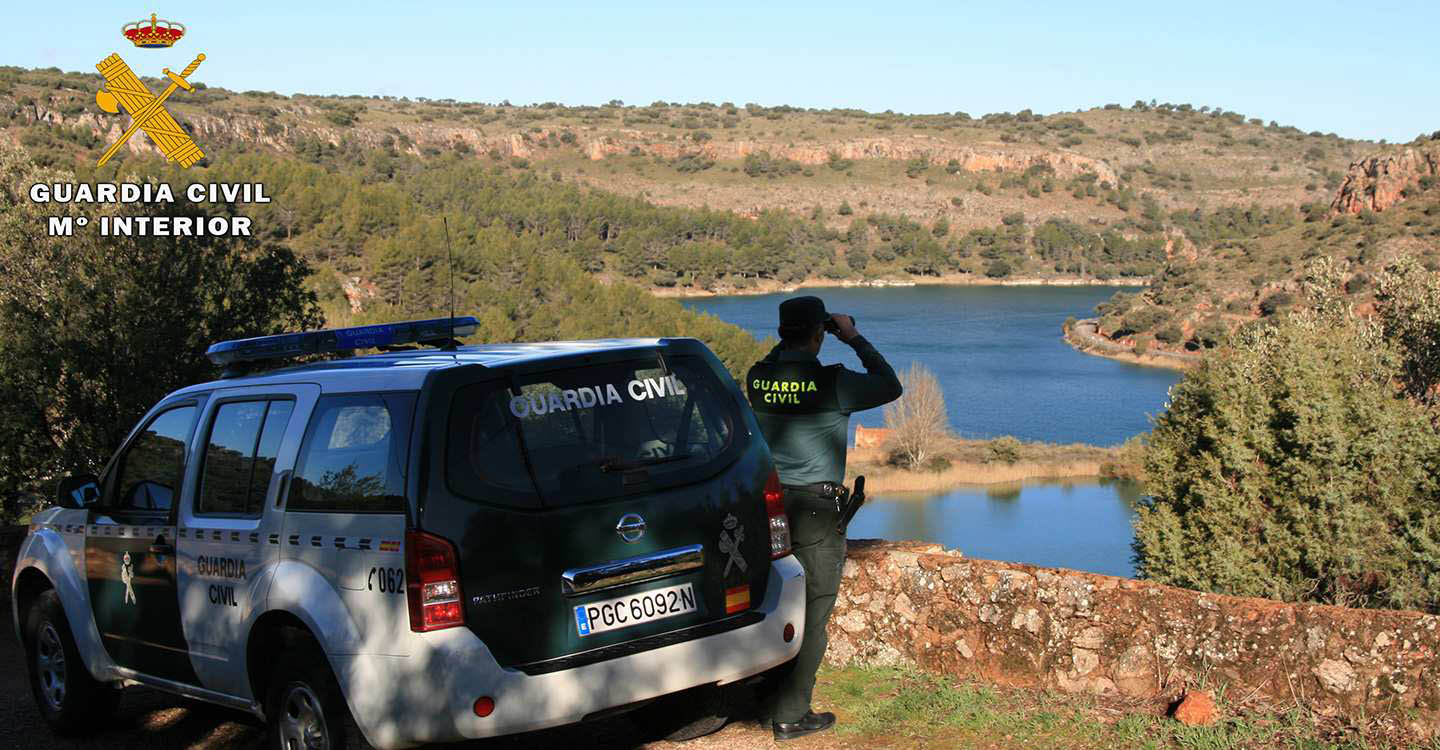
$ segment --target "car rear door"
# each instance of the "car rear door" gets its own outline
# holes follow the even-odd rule
[[[423,528],[448,537],[458,549],[467,622],[502,663],[533,673],[552,671],[751,623],[768,574],[768,525],[762,493],[771,466],[763,442],[753,436],[743,404],[709,356],[681,353],[662,358],[653,350],[573,357],[500,374],[485,370],[441,375],[426,410],[432,450],[431,485],[424,490]]]
[[[231,695],[248,695],[250,688],[243,662],[245,638],[257,607],[263,605],[274,563],[279,559],[283,513],[276,508],[281,489],[293,466],[306,421],[321,389],[315,384],[293,384],[223,389],[213,393],[199,420],[196,455],[197,471],[196,489],[181,506],[178,523],[179,595],[184,632],[201,686]]]

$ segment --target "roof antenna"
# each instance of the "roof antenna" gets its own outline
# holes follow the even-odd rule
[[[454,325],[455,310],[454,293],[453,248],[451,244],[448,228],[448,218],[442,215],[442,222],[444,227],[447,249],[447,264],[449,276],[449,339],[446,345],[442,347],[442,351],[453,351],[457,349],[458,343],[455,338]]]

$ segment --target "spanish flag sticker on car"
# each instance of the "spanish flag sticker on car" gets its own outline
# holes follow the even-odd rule
[[[750,604],[750,589],[748,584],[726,589],[725,610],[727,614],[732,614],[743,611],[749,608]]]

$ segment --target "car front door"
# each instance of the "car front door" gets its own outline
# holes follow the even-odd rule
[[[86,530],[86,572],[94,618],[106,650],[119,667],[141,674],[191,684],[196,682],[181,624],[176,576],[175,511],[181,499],[200,399],[188,399],[164,405],[150,414],[141,429],[135,432],[106,472],[101,503],[90,512]]]

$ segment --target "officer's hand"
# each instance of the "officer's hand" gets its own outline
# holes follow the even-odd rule
[[[859,335],[852,316],[843,314],[831,314],[831,319],[835,325],[835,329],[833,332],[841,341],[848,342]]]

